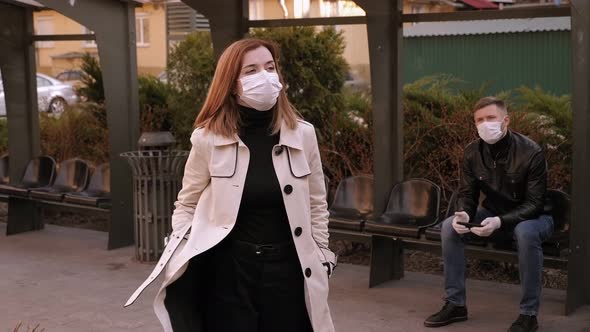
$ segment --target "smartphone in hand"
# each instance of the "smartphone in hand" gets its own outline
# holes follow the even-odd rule
[[[462,225],[468,228],[478,227],[482,227],[482,225],[477,223],[462,222],[458,221],[457,224]]]

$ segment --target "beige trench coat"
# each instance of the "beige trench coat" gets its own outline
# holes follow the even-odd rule
[[[235,224],[241,199],[250,156],[248,148],[237,136],[230,138],[212,134],[199,127],[191,136],[192,147],[185,168],[182,188],[178,195],[172,219],[172,234],[158,263],[150,275],[128,300],[125,306],[131,305],[143,291],[165,270],[164,280],[154,302],[154,310],[166,332],[172,332],[171,322],[164,303],[166,287],[179,278],[186,270],[189,260],[215,246],[229,234]],[[328,277],[323,262],[335,263],[336,257],[328,248],[328,217],[324,179],[315,131],[311,124],[300,120],[295,130],[282,124],[279,143],[272,151],[273,163],[282,192],[292,234],[304,277],[306,305],[314,332],[330,332],[334,329],[328,305]]]

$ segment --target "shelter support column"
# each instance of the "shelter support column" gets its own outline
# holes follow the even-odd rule
[[[374,199],[374,210],[376,214],[382,213],[385,209],[390,192],[394,184],[403,180],[403,141],[402,74],[401,66],[402,42],[402,0],[356,0],[355,2],[365,10],[367,18],[367,28],[370,60],[374,137],[374,176],[375,180]]]
[[[571,0],[572,46],[572,75],[573,145],[572,186],[572,202],[570,240],[570,247],[571,253],[568,264],[568,283],[566,305],[566,313],[569,314],[582,305],[590,305],[590,210],[588,206],[590,182],[587,172],[590,167],[590,2],[586,0]]]
[[[138,95],[135,14],[136,3],[132,1],[104,0],[89,0],[79,1],[72,5],[67,1],[59,0],[39,0],[43,5],[56,10],[82,24],[95,32],[103,78],[109,135],[111,175],[111,193],[112,205],[108,248],[112,249],[134,244],[133,213],[133,191],[132,172],[124,159],[120,157],[120,153],[137,149],[139,134],[139,102]]]
[[[40,154],[38,105],[37,100],[35,50],[32,40],[33,30],[33,17],[32,8],[0,3],[0,69],[2,76],[8,124],[8,131],[9,175],[11,184],[18,184],[29,160],[36,157]],[[34,202],[20,199],[10,199],[8,205],[9,211],[7,229],[8,235],[41,228]]]
[[[374,180],[374,215],[379,215],[385,210],[392,187],[397,183],[403,180],[403,125],[401,61],[402,47],[402,0],[356,0],[355,2],[366,11],[370,63],[374,137],[373,136],[374,164],[373,168]],[[403,275],[403,267],[400,273],[400,267],[403,261],[403,250],[397,241],[377,241],[377,238],[372,238],[370,288],[384,281],[392,279],[401,279]]]

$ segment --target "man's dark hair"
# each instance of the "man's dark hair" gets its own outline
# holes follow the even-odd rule
[[[474,112],[487,106],[492,105],[496,105],[496,107],[502,111],[507,112],[506,103],[502,100],[492,96],[487,96],[489,97],[484,97],[479,100],[475,105],[473,111]]]

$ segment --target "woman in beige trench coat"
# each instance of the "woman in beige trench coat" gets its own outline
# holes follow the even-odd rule
[[[207,98],[196,122],[196,128],[191,137],[192,146],[185,168],[182,188],[179,193],[172,219],[172,233],[163,254],[152,273],[134,293],[124,306],[131,305],[143,291],[164,271],[164,280],[154,302],[154,310],[166,332],[186,330],[211,332],[238,331],[248,332],[285,331],[302,331],[329,332],[334,330],[328,303],[328,279],[336,264],[336,257],[328,248],[328,218],[325,183],[315,131],[312,125],[302,120],[288,101],[278,67],[277,51],[272,43],[250,38],[235,42],[226,49],[220,58]],[[281,320],[285,326],[277,326]]]

